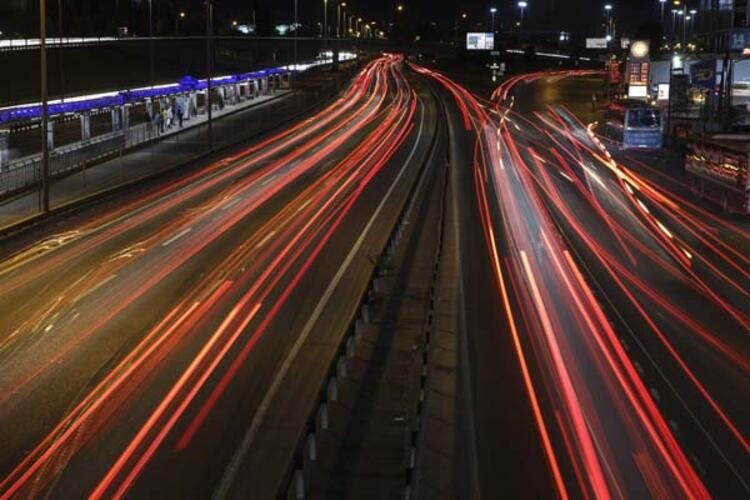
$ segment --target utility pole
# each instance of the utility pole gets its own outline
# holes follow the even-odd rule
[[[65,78],[63,40],[64,35],[63,22],[62,0],[58,0],[57,4],[58,10],[58,33],[60,40],[58,47],[59,66],[60,74],[60,89],[61,99],[65,99]]]
[[[298,28],[299,30],[298,17],[298,0],[294,0],[294,60],[294,68],[291,74],[293,86],[296,90],[297,69],[298,61],[298,39],[299,35]]]
[[[328,10],[327,6],[328,4],[328,0],[324,0],[324,17],[323,36],[324,50],[328,49],[327,48],[328,26]]]
[[[152,87],[155,83],[155,77],[154,50],[153,39],[154,35],[153,22],[153,9],[152,0],[148,0],[148,17],[149,49],[150,78]]]
[[[46,0],[40,0],[40,44],[41,76],[42,128],[42,167],[41,178],[42,182],[41,191],[40,209],[44,212],[49,212],[50,207],[49,202],[49,161],[48,122],[49,118],[48,99],[47,49],[46,40],[47,36],[46,29]]]
[[[207,34],[206,38],[207,64],[207,77],[206,100],[208,123],[208,134],[209,150],[213,149],[212,111],[211,90],[211,79],[213,71],[213,0],[206,0],[206,20],[207,24],[206,29]]]

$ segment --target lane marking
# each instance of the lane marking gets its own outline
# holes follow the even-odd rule
[[[241,199],[239,198],[235,198],[224,205],[221,210],[224,211],[225,211],[232,207],[241,201]]]
[[[261,247],[266,243],[276,234],[276,230],[274,230],[270,232],[253,248],[257,249]]]
[[[276,178],[278,174],[274,174],[266,179],[261,183],[261,186],[265,186],[271,182]]]
[[[251,424],[226,468],[211,499],[218,500],[227,498],[230,489],[250,447],[258,432],[268,410],[291,366],[312,330],[345,273],[349,268],[364,242],[372,227],[379,218],[382,211],[401,180],[412,160],[420,144],[424,125],[424,105],[420,110],[420,124],[417,134],[417,138],[407,159],[357,240],[327,288],[284,361],[254,415]]]
[[[79,301],[85,297],[91,294],[103,286],[117,277],[117,274],[112,274],[92,287],[86,290],[74,298],[72,302],[75,303]]]
[[[162,247],[166,247],[170,245],[172,243],[184,236],[192,231],[191,227],[185,229],[166,241],[162,243]]]

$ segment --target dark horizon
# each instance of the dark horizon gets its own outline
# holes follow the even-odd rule
[[[467,28],[486,28],[490,21],[489,7],[497,6],[496,22],[499,29],[507,28],[518,20],[519,12],[516,2],[506,0],[494,2],[471,0],[453,3],[424,0],[369,2],[353,0],[348,2],[349,13],[384,24],[397,20],[396,5],[403,4],[404,12],[397,17],[416,30],[434,24],[441,31],[448,31],[458,24],[468,24]],[[596,0],[531,0],[525,12],[525,27],[531,30],[567,30],[579,36],[597,36],[602,29],[604,2]],[[146,0],[113,0],[109,2],[83,0],[74,4],[68,4],[63,0],[65,26],[75,34],[80,33],[105,35],[112,33],[116,25],[130,25],[136,32],[143,22]],[[260,30],[270,31],[275,24],[289,23],[292,19],[293,2],[289,0],[287,6],[277,1],[261,0],[251,2],[236,0],[217,0],[214,5],[218,30],[235,20],[241,24],[250,22],[254,9]],[[6,37],[13,34],[32,36],[37,34],[38,1],[33,0],[6,0],[0,7],[0,28]],[[153,0],[155,24],[161,25],[161,31],[169,33],[174,13],[183,10],[189,14],[184,24],[186,29],[199,30],[203,21],[203,0]],[[627,2],[614,0],[614,18],[621,31],[632,33],[642,25],[658,18],[658,2],[654,0],[634,0]],[[299,2],[299,18],[304,25],[315,26],[322,18],[322,0],[313,4]],[[54,25],[48,30],[54,36],[57,16],[57,2],[48,0],[48,17]],[[329,22],[336,17],[336,1],[330,0],[329,5]],[[466,13],[466,21],[461,22],[461,15]]]

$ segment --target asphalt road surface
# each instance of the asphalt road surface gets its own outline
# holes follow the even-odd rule
[[[484,100],[437,72],[386,55],[368,64],[338,101],[307,120],[163,184],[140,188],[2,243],[0,273],[0,498],[155,497],[272,498],[279,494],[295,445],[380,253],[433,145],[439,106],[445,107],[450,148],[450,186],[458,229],[460,319],[467,342],[478,486],[482,497],[740,498],[750,496],[750,256],[750,229],[687,198],[646,159],[637,159],[598,136],[596,126],[579,120],[601,75],[585,71],[535,73],[511,78]]]
[[[750,387],[750,346],[748,226],[728,221],[656,184],[629,165],[633,159],[597,136],[595,126],[581,122],[564,104],[581,106],[600,85],[600,75],[582,71],[531,74],[509,79],[485,101],[434,71],[420,70],[450,93],[470,139],[464,146],[474,158],[462,168],[470,168],[478,216],[463,224],[463,278],[469,337],[474,345],[472,372],[478,419],[476,434],[482,492],[494,497],[506,488],[520,488],[517,472],[530,488],[543,488],[544,480],[529,482],[534,470],[522,465],[541,447],[550,486],[562,497],[739,497],[748,495],[750,413],[746,402]],[[508,436],[524,427],[507,427],[510,412],[521,412],[522,405],[508,406],[508,396],[520,380],[530,407],[524,419],[537,430],[520,453],[508,445]],[[507,349],[493,349],[487,338],[503,334],[512,340],[516,360],[507,359]],[[486,271],[488,258],[494,279],[477,290],[476,283]],[[496,308],[498,299],[503,310],[479,317],[475,309]],[[484,249],[469,240],[482,232]],[[496,400],[483,408],[482,400]]]
[[[8,242],[0,269],[0,308],[4,312],[0,329],[0,497],[48,496],[53,497],[208,497],[227,488],[232,464],[245,462],[240,439],[256,426],[278,426],[249,441],[253,455],[263,456],[266,473],[261,497],[276,495],[274,477],[287,469],[283,456],[274,457],[298,420],[301,426],[336,345],[333,334],[344,329],[370,276],[371,256],[379,254],[429,149],[436,104],[407,80],[399,57],[387,56],[368,65],[339,100],[306,121],[184,177],[111,204],[106,210],[73,216],[32,245]],[[293,401],[287,416],[269,423],[264,419],[284,397]],[[311,367],[293,346],[303,341],[314,346],[304,354],[319,353]],[[299,384],[298,393],[273,390],[280,382]]]

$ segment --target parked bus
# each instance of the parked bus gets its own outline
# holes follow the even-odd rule
[[[688,140],[685,167],[691,181],[692,190],[695,195],[719,203],[725,213],[737,213],[750,214],[750,177],[747,172],[750,161],[750,135],[726,135],[702,136],[694,137]]]
[[[618,143],[624,148],[661,148],[663,144],[663,136],[661,112],[658,108],[636,100],[622,100],[606,106],[605,115],[605,136]]]

